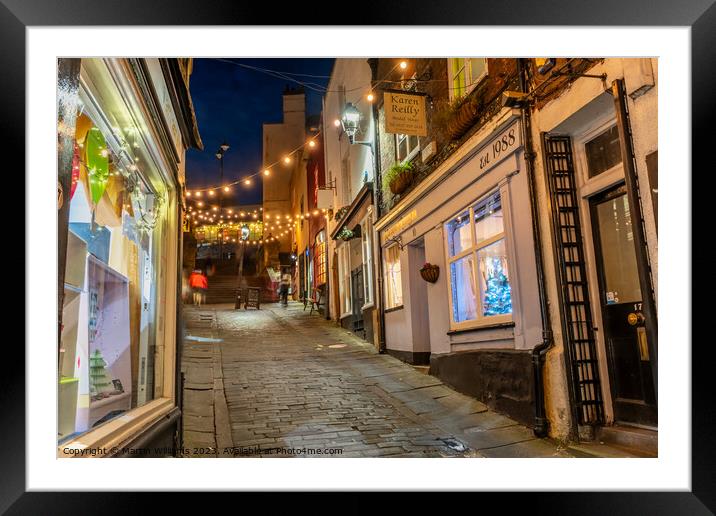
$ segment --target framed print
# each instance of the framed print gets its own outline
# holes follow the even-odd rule
[[[509,500],[539,513],[708,514],[715,510],[712,435],[714,411],[708,382],[709,345],[694,346],[692,320],[708,320],[704,303],[692,300],[692,276],[706,268],[705,243],[692,252],[693,223],[708,217],[691,195],[692,171],[712,141],[716,8],[709,1],[676,7],[664,2],[469,5],[356,6],[340,25],[317,20],[328,4],[278,13],[257,5],[244,10],[229,2],[62,4],[1,0],[7,147],[25,173],[27,334],[24,351],[10,343],[2,394],[6,416],[0,507],[9,514],[42,513],[93,506],[139,507],[126,491],[354,490],[521,492]]]

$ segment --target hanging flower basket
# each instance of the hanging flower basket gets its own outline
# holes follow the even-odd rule
[[[336,236],[336,238],[341,240],[346,241],[350,240],[355,237],[355,235],[354,231],[344,227]]]
[[[447,124],[447,132],[451,139],[457,139],[463,135],[474,123],[477,118],[478,113],[477,104],[472,99],[468,99],[457,108],[453,116]]]
[[[429,263],[425,263],[421,269],[420,268],[420,273],[423,279],[428,282],[434,283],[438,280],[439,276],[439,266]]]
[[[389,187],[391,191],[394,195],[398,195],[402,193],[407,189],[410,184],[412,177],[412,173],[407,170],[402,172],[401,172],[389,183]]]

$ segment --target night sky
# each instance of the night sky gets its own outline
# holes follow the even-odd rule
[[[215,59],[195,59],[193,73],[190,79],[190,90],[204,147],[204,151],[188,150],[186,158],[187,189],[200,188],[219,185],[219,160],[214,156],[220,144],[225,140],[230,146],[224,158],[224,181],[229,182],[260,171],[262,163],[262,124],[282,122],[282,94],[287,85],[298,87],[297,83]],[[275,71],[320,76],[324,77],[293,76],[299,81],[317,83],[326,88],[334,59],[271,58],[267,59],[229,59],[234,62]],[[232,198],[227,204],[259,204],[262,198],[261,181],[254,181],[250,187],[239,184],[232,188]],[[319,114],[321,110],[321,93],[306,88],[307,115]]]

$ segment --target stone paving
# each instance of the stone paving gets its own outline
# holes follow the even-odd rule
[[[186,331],[181,368],[185,372],[183,433],[185,456],[226,457],[573,457],[550,440],[535,438],[531,430],[491,410],[479,401],[455,392],[440,381],[388,355],[378,354],[372,346],[316,314],[310,315],[301,304],[293,303],[286,307],[270,304],[262,305],[261,310],[235,310],[229,304],[185,308]]]

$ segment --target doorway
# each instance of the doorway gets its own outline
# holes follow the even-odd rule
[[[615,421],[652,427],[657,427],[657,408],[645,327],[643,323],[642,306],[642,294],[639,282],[638,265],[633,235],[633,226],[625,184],[616,187],[591,197],[589,202],[599,287],[599,302],[602,318]]]

